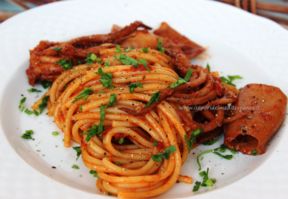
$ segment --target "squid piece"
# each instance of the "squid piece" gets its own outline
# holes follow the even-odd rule
[[[225,145],[231,148],[246,154],[256,155],[265,153],[267,145],[280,127],[285,117],[287,102],[287,97],[279,88],[272,86],[261,84],[249,84],[240,90],[239,97],[236,103],[236,115],[246,113],[244,116],[228,124],[224,127]]]
[[[114,44],[119,43],[128,38],[128,36],[132,34],[140,28],[151,29],[151,28],[139,21],[135,21],[127,26],[108,34],[99,34],[87,36],[80,37],[64,42],[58,42],[40,41],[36,47],[30,51],[30,64],[26,72],[30,84],[33,85],[38,81],[45,80],[52,81],[64,71],[58,63],[60,59],[68,61],[70,65],[76,65],[80,62],[82,62],[89,53],[96,53],[102,48],[108,48],[108,46],[98,46],[105,43]]]
[[[194,58],[206,50],[204,48],[198,44],[192,41],[183,35],[182,35],[174,29],[167,24],[166,22],[162,22],[159,28],[154,31],[154,34],[167,39],[174,43],[174,47],[176,47],[180,48],[187,57],[187,58],[191,59]]]

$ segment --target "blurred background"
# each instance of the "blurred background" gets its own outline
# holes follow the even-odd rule
[[[284,27],[288,29],[288,0],[215,0],[235,6],[239,8],[247,11],[264,17],[269,18],[275,21]],[[0,0],[0,23],[22,11],[30,9],[34,7],[53,2],[59,1],[61,0]]]

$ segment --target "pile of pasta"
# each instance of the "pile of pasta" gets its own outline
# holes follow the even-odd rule
[[[222,125],[234,119],[224,108],[237,100],[238,90],[234,87],[221,83],[217,73],[210,72],[207,68],[192,65],[183,78],[176,73],[170,57],[166,54],[157,50],[148,48],[130,49],[112,46],[100,49],[98,56],[93,58],[95,62],[78,65],[69,70],[65,71],[55,79],[51,87],[45,95],[49,97],[48,114],[54,118],[55,122],[64,133],[64,145],[69,148],[74,141],[81,146],[83,161],[88,168],[98,173],[97,187],[102,192],[124,198],[141,198],[157,196],[167,191],[177,182],[193,183],[191,177],[180,175],[181,168],[187,158],[190,150],[198,144],[219,135]],[[196,138],[194,134],[198,131],[202,132]],[[130,61],[125,63],[127,56]],[[101,46],[110,46],[106,43]]]

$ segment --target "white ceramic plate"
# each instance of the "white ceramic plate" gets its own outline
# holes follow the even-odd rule
[[[240,87],[251,82],[258,82],[272,84],[280,87],[287,94],[288,56],[288,32],[276,24],[268,20],[254,16],[230,6],[210,1],[169,0],[161,1],[107,0],[103,1],[71,1],[52,4],[40,7],[18,15],[0,25],[0,72],[1,76],[0,93],[1,128],[0,137],[0,198],[10,199],[67,198],[104,198],[108,197],[98,193],[95,187],[95,178],[90,175],[80,160],[76,161],[74,150],[62,147],[62,135],[55,137],[50,133],[57,129],[50,118],[44,114],[39,117],[31,117],[19,112],[18,105],[21,93],[29,98],[28,103],[32,103],[39,96],[27,93],[28,84],[25,73],[29,59],[29,49],[33,48],[40,40],[60,41],[83,35],[108,32],[112,24],[125,25],[135,20],[140,20],[153,27],[157,27],[161,21],[166,21],[179,31],[208,48],[206,59],[201,59],[194,61],[205,65],[208,61],[214,70],[220,71],[222,75],[233,74],[239,74],[245,78],[237,83]],[[285,122],[270,146],[268,151],[265,155],[257,157],[246,156],[239,154],[232,160],[228,161],[212,155],[207,155],[203,161],[204,168],[210,168],[210,176],[217,178],[216,186],[210,191],[204,190],[197,194],[192,192],[192,185],[176,184],[163,198],[195,197],[196,198],[263,198],[285,198],[288,194],[287,184],[288,178],[288,168],[287,155],[288,147],[287,122]],[[199,179],[196,162],[193,153],[184,166],[182,173]],[[33,129],[35,133],[35,141],[25,141],[19,137],[26,129]],[[193,152],[197,154],[199,151],[219,145],[221,141],[213,146],[196,148]],[[80,166],[80,170],[75,170],[70,167],[75,163]]]

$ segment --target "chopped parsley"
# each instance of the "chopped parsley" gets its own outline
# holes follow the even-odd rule
[[[233,155],[237,153],[236,151],[228,148],[224,145],[220,145],[222,146],[213,149],[209,149],[201,152],[197,155],[197,164],[200,171],[202,168],[201,163],[201,159],[205,154],[212,153],[218,156],[227,160],[231,160],[233,157]],[[230,154],[225,154],[227,150],[230,151]]]
[[[57,131],[53,131],[52,134],[54,136],[58,136],[60,133]]]
[[[73,103],[81,99],[87,100],[87,99],[89,96],[90,95],[94,92],[93,91],[91,88],[86,88],[80,92],[79,95],[78,95],[74,98]]]
[[[26,115],[31,115],[35,114],[37,116],[40,114],[35,110],[31,110],[27,108],[24,110],[24,113],[28,114]]]
[[[142,52],[147,53],[149,52],[149,48],[145,47],[146,48],[142,48]]]
[[[152,105],[154,103],[158,102],[160,97],[160,92],[157,92],[153,94],[148,102],[145,106],[148,107]]]
[[[147,61],[144,59],[139,59],[138,63],[139,61],[139,65],[140,64],[144,66],[145,67],[147,67]]]
[[[75,150],[77,158],[75,159],[78,160],[81,154],[81,147],[77,146],[72,148],[74,149],[72,150]]]
[[[143,84],[140,82],[134,82],[136,83],[132,83],[128,86],[129,88],[129,92],[132,93],[134,92],[135,88],[140,87],[138,88],[143,88]]]
[[[44,98],[42,100],[38,107],[38,110],[31,110],[25,107],[26,97],[23,96],[20,100],[18,107],[20,111],[26,113],[28,115],[36,114],[35,115],[37,116],[41,114],[43,112],[47,105],[48,104],[49,96],[42,97]]]
[[[193,192],[195,192],[199,190],[201,186],[202,187],[211,187],[216,183],[216,179],[214,178],[210,178],[209,175],[209,168],[206,169],[208,170],[199,172],[199,174],[202,178],[202,182],[196,181],[194,186],[193,188]]]
[[[79,170],[77,169],[81,169],[80,168],[78,165],[74,164],[73,164],[71,168]]]
[[[162,40],[160,38],[159,40],[158,38],[157,43],[156,49],[162,53],[164,53],[165,49],[163,46]]]
[[[207,63],[206,67],[209,72],[211,71],[211,65],[210,67],[209,63]]]
[[[256,149],[254,149],[251,151],[251,155],[252,155],[256,156],[258,153]]]
[[[42,92],[42,91],[32,87],[33,88],[29,88],[27,91],[30,93],[37,93]]]
[[[94,136],[99,134],[100,136],[100,133],[98,133],[98,125],[92,125],[94,126],[90,127],[91,128],[87,130],[86,133],[87,134],[86,139],[87,142]]]
[[[25,111],[26,107],[25,108],[26,97],[23,96],[20,100],[19,103],[18,107],[21,112]]]
[[[121,53],[122,51],[120,45],[116,45],[115,52],[117,53]]]
[[[101,107],[100,105],[100,121],[98,125],[94,125],[89,129],[88,130],[86,133],[87,134],[86,139],[87,142],[90,141],[91,138],[96,135],[100,136],[104,130],[104,126],[105,112],[106,106],[102,105]]]
[[[138,62],[139,64],[144,66],[144,68],[148,71],[150,71],[150,69],[147,64],[147,61],[144,59],[139,59]]]
[[[194,129],[196,130],[192,131],[190,136],[189,139],[187,135],[185,135],[185,137],[186,143],[189,150],[190,151],[192,149],[193,145],[196,141],[196,138],[201,134],[202,130],[198,128],[199,129]]]
[[[116,57],[122,64],[127,65],[131,65],[135,67],[138,67],[138,61],[135,59],[124,54],[120,54],[120,55]]]
[[[112,106],[116,103],[117,99],[117,95],[115,94],[111,94],[109,100],[109,102],[107,106],[110,107]]]
[[[105,112],[106,108],[112,106],[116,103],[117,99],[117,95],[115,94],[111,94],[109,100],[108,104],[106,105],[101,105],[100,108],[100,120],[98,125],[94,125],[84,133],[88,136],[86,136],[86,140],[87,142],[90,141],[91,138],[96,135],[99,136],[101,135],[104,130],[104,122],[106,113]]]
[[[108,60],[107,59],[104,63],[104,65],[105,67],[110,66],[110,61]]]
[[[196,180],[194,187],[193,188],[193,192],[197,192],[200,188],[201,184],[201,182],[197,181]]]
[[[44,89],[48,89],[47,88],[51,87],[52,83],[52,82],[47,80],[44,80],[40,81],[40,83]]]
[[[235,86],[234,81],[237,80],[242,79],[242,77],[238,75],[232,75],[234,76],[229,75],[226,77],[222,76],[221,79],[222,82],[230,85]]]
[[[23,96],[22,97],[21,99],[20,99],[18,107],[20,111],[26,113],[28,115],[33,115],[31,114],[39,115],[37,111],[31,110],[27,108],[26,109],[25,103],[27,98]]]
[[[60,47],[54,47],[53,50],[57,52],[59,52],[63,49]]]
[[[21,136],[21,138],[28,140],[36,140],[31,136],[35,133],[34,132],[33,130],[26,130],[25,133],[24,132]]]
[[[112,75],[111,73],[107,73],[103,72],[102,68],[99,68],[98,70],[98,74],[102,77],[100,77],[100,81],[105,88],[113,88],[112,81]]]
[[[148,68],[147,61],[145,59],[141,59],[137,60],[124,54],[119,54],[121,55],[116,56],[116,59],[122,63],[122,64],[127,65],[131,65],[136,68],[140,65],[143,65],[144,66],[146,70],[150,71],[149,66]]]
[[[123,138],[122,136],[118,141],[119,144],[123,144],[125,140],[124,136]]]
[[[169,156],[176,151],[176,147],[172,145],[172,146],[167,147],[164,151],[164,152],[159,153],[152,156],[153,161],[158,162],[160,162],[165,159],[169,159]]]
[[[97,171],[93,170],[90,170],[89,173],[94,177],[98,177],[98,175]]]
[[[61,59],[56,63],[58,64],[65,70],[71,69],[73,65],[71,60]]]
[[[192,70],[190,67],[185,75],[185,77],[183,78],[180,77],[177,81],[172,83],[170,86],[170,88],[175,88],[185,83],[189,82],[192,75]]]
[[[37,110],[38,114],[38,115],[42,113],[47,106],[49,98],[49,96],[44,96],[46,97],[43,97],[41,102],[39,106],[38,107],[38,112]]]
[[[89,53],[86,58],[85,60],[87,64],[100,63],[101,65],[102,61],[101,58],[100,58],[96,55],[93,53]]]

